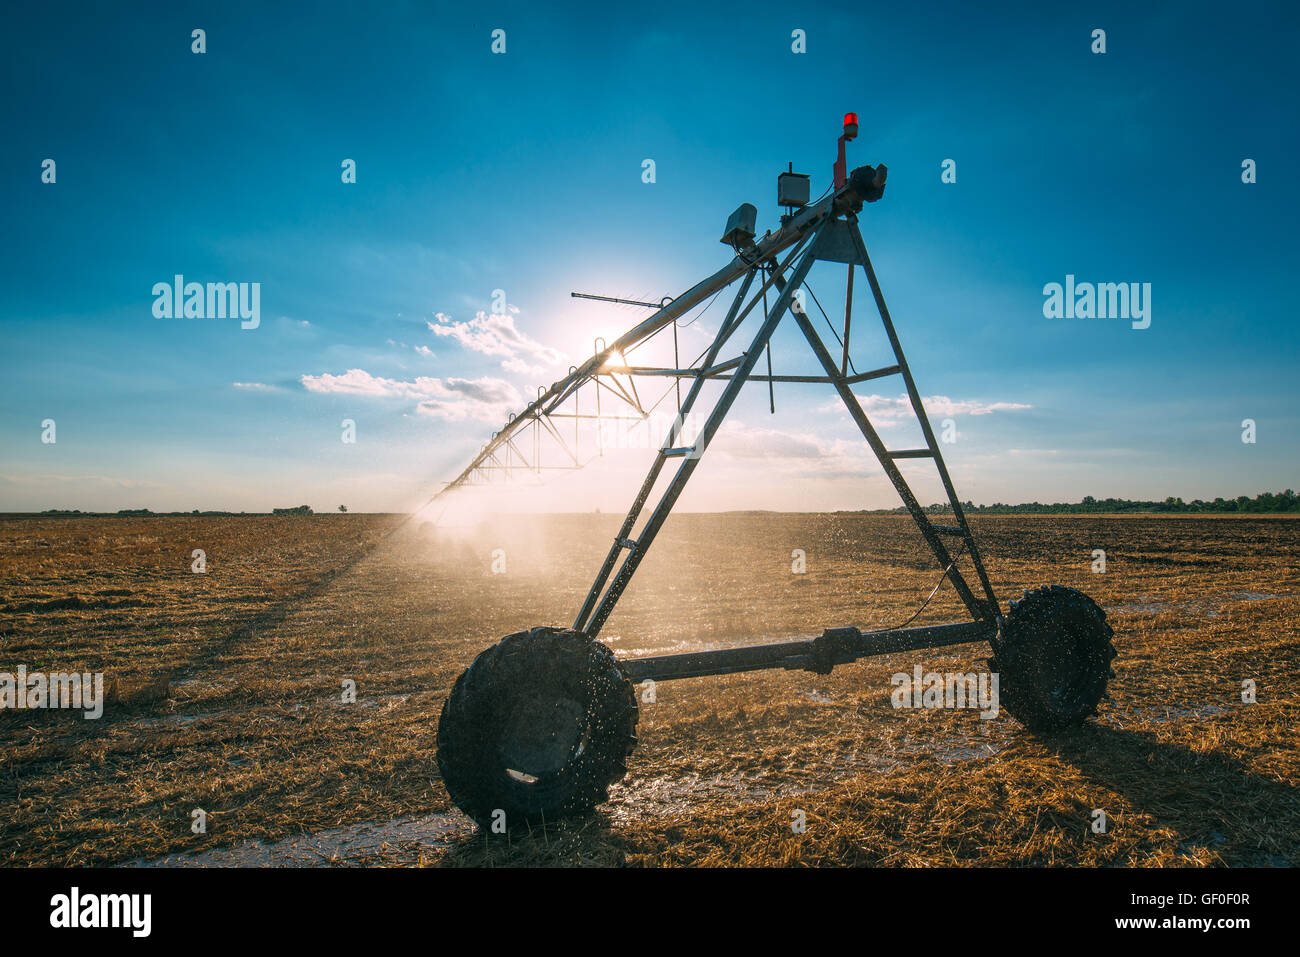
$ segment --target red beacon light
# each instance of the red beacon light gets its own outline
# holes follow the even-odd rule
[[[850,111],[844,115],[843,132],[838,141],[838,156],[833,168],[833,183],[836,191],[847,184],[848,179],[845,152],[845,142],[855,139],[858,133],[858,118],[856,113]]]

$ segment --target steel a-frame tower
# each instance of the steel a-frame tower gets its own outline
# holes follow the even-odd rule
[[[570,629],[539,627],[510,636],[483,653],[459,679],[441,713],[438,762],[453,799],[475,817],[508,807],[531,817],[580,810],[603,800],[607,784],[621,776],[635,736],[636,703],[631,684],[783,667],[829,673],[834,666],[872,655],[987,640],[1002,675],[1002,706],[1031,728],[1056,728],[1084,720],[1104,695],[1114,651],[1103,611],[1078,591],[1051,585],[1029,594],[1004,615],[933,432],[859,229],[859,211],[884,195],[885,166],[845,169],[842,146],[856,135],[856,116],[847,115],[830,195],[810,205],[783,173],[778,195],[791,208],[778,231],[755,237],[755,208],[745,203],[730,217],[723,239],[737,254],[729,264],[682,295],[659,305],[655,313],[555,383],[501,429],[442,494],[517,468],[541,471],[543,438],[559,443],[574,468],[583,464],[556,422],[584,413],[561,411],[585,384],[595,386],[597,419],[602,389],[645,417],[636,378],[665,376],[678,381],[677,413]],[[835,389],[969,614],[967,622],[866,631],[850,626],[828,627],[819,636],[776,643],[620,660],[596,639],[736,400],[747,382],[820,383]],[[720,291],[740,284],[708,349],[689,367],[632,366],[625,356],[660,332]],[[889,449],[852,390],[859,382],[899,377],[924,438],[923,448]],[[847,288],[838,362],[804,308],[800,291],[816,262],[847,264]],[[860,270],[869,286],[894,362],[859,374],[849,366],[854,279]],[[775,331],[787,317],[797,326],[823,371],[818,375],[774,375],[755,371]],[[911,458],[932,460],[948,499],[953,524],[937,524],[920,504],[897,463]],[[762,319],[740,353],[723,358],[727,347],[751,313]],[[705,384],[725,383],[711,406],[701,401]],[[532,431],[531,460],[516,440]],[[964,555],[974,573],[974,586],[958,565]],[[685,428],[692,419],[700,424],[690,439]]]

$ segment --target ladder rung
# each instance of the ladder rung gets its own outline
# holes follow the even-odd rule
[[[667,457],[680,457],[692,455],[696,450],[692,447],[682,447],[676,448],[661,449],[661,454]]]
[[[891,451],[887,453],[891,459],[926,458],[933,457],[933,452],[928,449],[914,449]]]
[[[901,367],[896,365],[886,367],[858,374],[848,377],[845,381],[849,384],[856,384],[861,382],[891,375],[901,372]]]
[[[631,550],[636,548],[638,543],[636,541],[629,538],[621,538],[616,541],[617,547],[630,549]]]
[[[705,377],[710,377],[738,366],[745,360],[745,353],[730,360],[718,363],[706,369],[700,370],[695,374]]]
[[[933,529],[939,533],[949,535],[961,537],[965,537],[966,533],[962,528],[955,526],[932,524]]]

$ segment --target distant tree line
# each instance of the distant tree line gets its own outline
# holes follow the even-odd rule
[[[172,517],[179,516],[228,516],[267,513],[251,513],[216,510],[202,511],[195,509],[189,512],[178,511],[166,512],[154,512],[146,507],[137,509],[120,509],[116,513],[85,511],[78,509],[48,509],[41,511],[39,515],[54,516],[85,516],[92,517],[118,515],[123,517],[144,516]],[[273,508],[271,515],[291,515],[314,514],[313,510],[308,504],[295,507]],[[340,507],[340,511],[346,511],[345,507]]]
[[[1264,492],[1253,498],[1243,495],[1234,499],[1216,498],[1211,501],[1196,499],[1188,502],[1180,497],[1168,497],[1162,501],[1148,501],[1086,496],[1078,503],[1031,503],[978,505],[968,502],[963,503],[963,509],[970,514],[1086,514],[1153,513],[1255,514],[1300,513],[1300,497],[1291,488],[1279,493]],[[172,512],[154,513],[147,509],[122,509],[115,514],[123,516],[162,515],[166,516],[189,515],[220,516],[249,514],[242,512],[212,511]],[[273,508],[272,515],[304,515],[315,514],[309,505],[287,508]],[[84,512],[78,509],[46,509],[40,515],[100,515],[112,513]],[[932,504],[923,508],[927,514],[950,513],[948,504]],[[906,508],[900,506],[891,509],[859,510],[873,514],[907,514]],[[340,505],[339,512],[345,512],[346,508]]]
[[[1212,501],[1197,499],[1188,502],[1180,497],[1168,497],[1162,501],[1147,501],[1113,498],[1099,499],[1087,495],[1079,503],[1038,503],[976,505],[970,502],[963,503],[963,509],[968,513],[991,514],[1102,514],[1125,513],[1167,513],[1248,514],[1300,513],[1300,497],[1292,490],[1288,489],[1281,493],[1264,492],[1253,498],[1243,495],[1234,499],[1216,498]],[[933,514],[951,512],[948,504],[934,504],[924,508],[925,512]],[[891,509],[871,511],[892,514],[907,514],[907,509],[902,506]]]
[[[114,513],[105,512],[83,511],[79,509],[48,509],[41,511],[39,515],[58,516],[78,516],[82,515],[91,517],[110,516],[114,515],[126,517],[137,516],[160,516],[164,517],[185,516],[223,516],[244,515],[248,513],[217,510],[201,511],[197,509],[187,512],[180,511],[164,512],[154,512],[146,507],[137,509],[122,509]]]

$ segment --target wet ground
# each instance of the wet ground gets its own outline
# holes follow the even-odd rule
[[[0,521],[0,668],[101,670],[115,690],[98,723],[54,713],[0,714],[0,798],[9,810],[0,847],[7,864],[128,864],[136,866],[577,863],[1018,863],[1022,864],[1271,863],[1300,860],[1293,677],[1300,655],[1293,624],[1300,609],[1300,521],[1268,520],[981,518],[976,527],[1003,601],[1049,580],[1087,591],[1107,610],[1121,655],[1111,697],[1089,729],[1058,741],[1037,741],[1006,714],[988,722],[967,711],[894,711],[889,696],[894,672],[983,670],[987,649],[975,645],[867,659],[824,676],[784,671],[660,683],[656,702],[644,704],[629,773],[591,821],[558,831],[485,837],[450,803],[433,760],[438,711],[455,676],[485,647],[512,630],[570,621],[614,532],[610,516],[523,517],[446,530],[366,516],[323,516],[306,519],[101,519]],[[939,579],[907,518],[739,514],[673,517],[601,637],[623,658],[817,634],[828,625],[888,626],[908,619]],[[945,588],[916,623],[960,620],[964,612]],[[1106,807],[1114,826],[1103,841],[1079,842],[1092,808]],[[805,812],[817,825],[792,844],[791,810]],[[190,552],[206,545],[209,572],[192,574]],[[1107,572],[1092,573],[1093,549],[1107,550]],[[792,571],[794,548],[807,552],[807,572]],[[194,810],[206,812],[206,832],[190,829]],[[1243,681],[1255,684],[1257,702],[1243,702]],[[493,573],[496,551],[508,556],[505,574]]]

